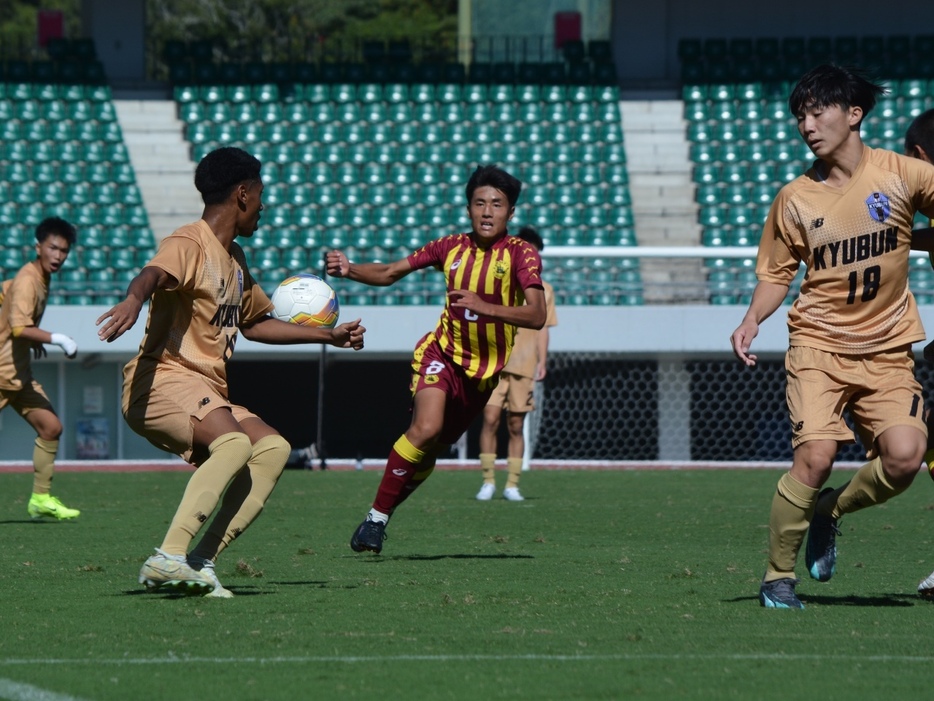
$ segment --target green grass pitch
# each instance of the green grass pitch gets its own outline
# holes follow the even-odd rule
[[[136,581],[139,566],[160,541],[188,477],[183,473],[59,473],[54,492],[84,513],[77,523],[30,522],[25,511],[31,475],[0,473],[0,699],[114,700],[421,699],[818,699],[923,698],[930,692],[933,604],[916,597],[916,584],[934,569],[934,487],[923,473],[909,491],[891,502],[844,518],[837,575],[827,584],[811,582],[800,563],[802,611],[764,610],[755,598],[765,561],[768,511],[778,471],[554,471],[526,473],[523,480],[524,503],[474,501],[480,472],[439,471],[396,513],[382,556],[352,553],[347,542],[374,495],[380,472],[286,472],[260,520],[218,561],[218,575],[237,597],[227,601],[148,593]],[[837,471],[829,484],[838,485],[852,473]]]

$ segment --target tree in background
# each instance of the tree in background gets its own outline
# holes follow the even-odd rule
[[[411,39],[414,43],[438,49],[437,54],[456,45],[457,0],[199,0],[198,4],[185,0],[150,0],[147,4],[150,47],[163,47],[167,41],[211,41],[216,60],[308,61],[323,57],[350,58],[363,40]]]
[[[63,12],[64,22],[64,34],[67,39],[81,37],[80,0],[0,0],[0,52],[5,58],[32,58],[39,54],[38,37],[38,10],[59,10]]]

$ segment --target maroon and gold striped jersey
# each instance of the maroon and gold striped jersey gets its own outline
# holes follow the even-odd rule
[[[430,242],[410,255],[407,260],[414,270],[436,267],[445,274],[447,293],[457,290],[471,290],[490,303],[507,306],[521,306],[525,301],[524,290],[531,287],[542,288],[540,255],[534,246],[521,239],[507,234],[486,248],[478,247],[471,233],[462,233],[443,237]],[[446,357],[463,368],[468,377],[484,380],[500,372],[510,356],[516,332],[514,325],[458,308],[452,308],[449,297],[438,324],[432,334]]]

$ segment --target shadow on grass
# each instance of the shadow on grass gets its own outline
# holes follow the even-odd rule
[[[37,519],[25,518],[23,519],[13,519],[0,521],[0,525],[19,525],[23,524],[38,525],[50,525],[62,523],[77,523],[78,519],[66,519],[62,520],[48,519]]]
[[[491,560],[502,559],[506,560],[517,559],[534,559],[534,556],[528,555],[486,554],[444,554],[442,555],[413,555],[403,556],[403,555],[381,558],[387,560],[429,561],[452,559],[466,559]]]
[[[161,600],[170,599],[194,599],[215,598],[201,595],[190,595],[169,589],[152,591],[147,590],[143,589],[124,590],[122,594],[128,596],[144,596],[148,598]],[[226,586],[237,597],[261,596],[275,593],[276,592],[260,590],[256,587],[236,586]]]
[[[882,607],[910,607],[928,602],[916,595],[908,594],[885,594],[870,596],[846,595],[842,596],[808,595],[799,593],[802,602],[806,607],[810,604],[825,606],[848,606],[877,608]],[[753,595],[724,600],[724,603],[738,603],[759,602],[758,595]]]

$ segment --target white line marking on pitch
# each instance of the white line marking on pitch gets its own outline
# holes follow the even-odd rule
[[[790,661],[815,660],[820,661],[930,663],[934,662],[934,656],[882,655],[834,655],[754,653],[718,654],[656,654],[610,655],[409,655],[383,656],[336,656],[216,658],[212,657],[172,656],[156,658],[52,659],[20,659],[14,658],[0,659],[0,666],[83,665],[111,665],[116,666],[135,665],[196,664],[293,664],[332,663],[415,662],[531,661],[583,662],[606,661],[640,661],[661,660],[677,662],[682,661],[715,661],[720,660],[743,661]],[[74,697],[52,695],[21,698],[39,701],[66,701]],[[4,688],[0,679],[0,699],[8,698],[3,695]],[[9,697],[18,701],[21,697]]]
[[[0,678],[0,699],[7,701],[83,701],[78,697],[54,692],[30,685],[12,681],[12,680]]]

